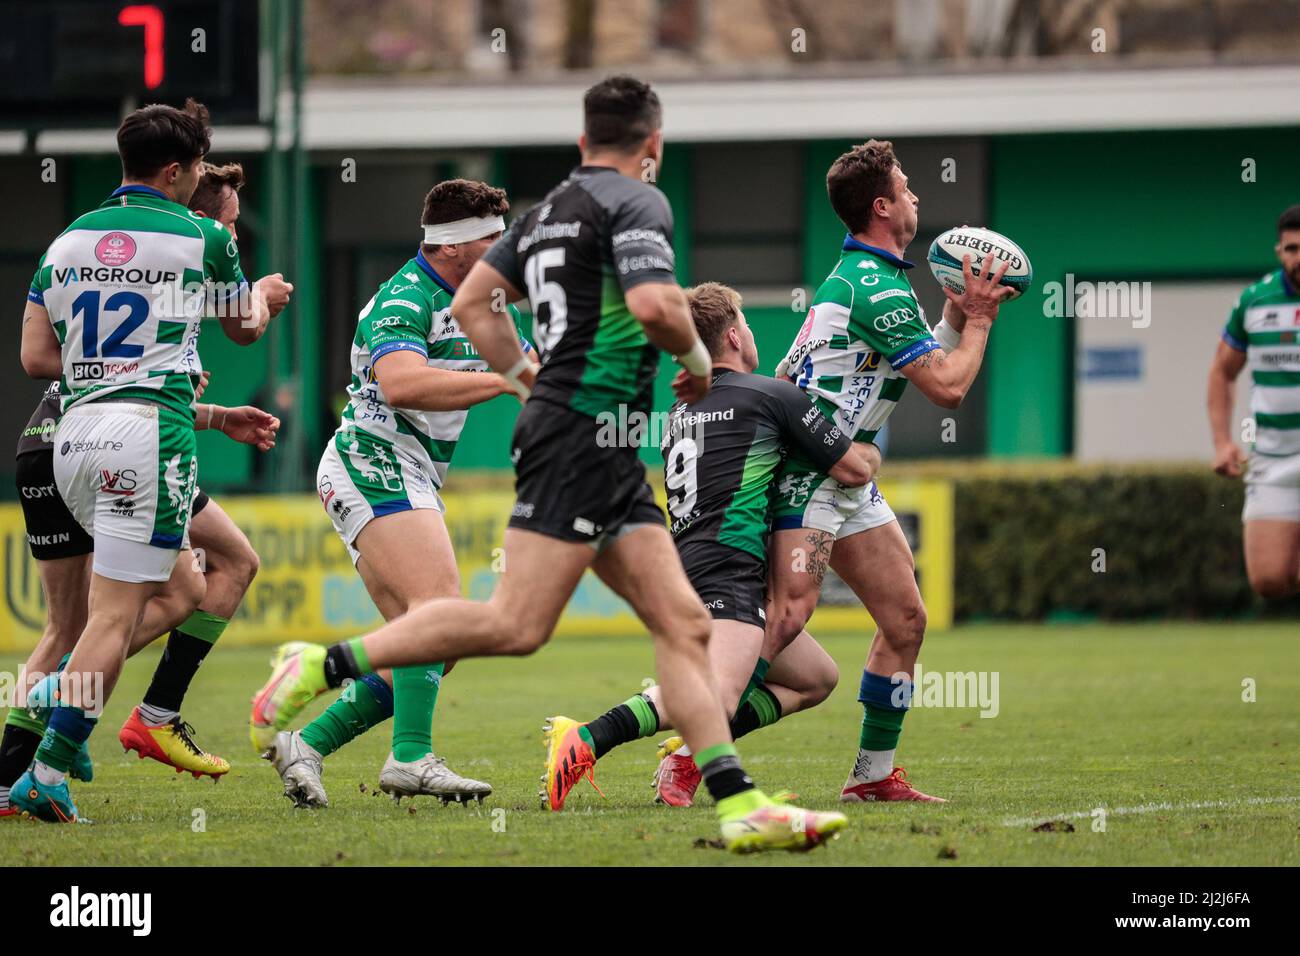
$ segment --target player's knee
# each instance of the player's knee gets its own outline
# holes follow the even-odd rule
[[[234,570],[235,578],[241,586],[241,590],[246,592],[254,580],[260,569],[260,558],[250,545],[246,544],[238,556]]]
[[[806,702],[805,707],[815,706],[829,698],[837,686],[839,678],[838,668],[830,657],[826,656],[815,669],[810,669],[808,683],[804,694]]]
[[[917,596],[898,609],[887,628],[882,628],[889,643],[898,652],[918,652],[922,644],[927,624],[927,612],[921,599]]]
[[[815,608],[817,596],[814,594],[810,596],[805,595],[787,596],[773,603],[771,610],[772,619],[768,623],[768,627],[781,648],[789,644],[805,627]]]

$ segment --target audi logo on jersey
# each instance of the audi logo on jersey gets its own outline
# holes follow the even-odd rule
[[[917,316],[916,312],[908,308],[898,308],[875,318],[873,325],[879,331],[884,332],[903,324]]]

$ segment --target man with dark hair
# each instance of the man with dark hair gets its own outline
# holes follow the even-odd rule
[[[1300,329],[1300,204],[1286,209],[1278,219],[1275,250],[1280,266],[1245,288],[1233,308],[1216,350],[1209,375],[1207,405],[1215,454],[1213,468],[1217,474],[1240,479],[1245,465],[1244,552],[1250,586],[1265,599],[1285,598],[1300,591],[1300,347],[1296,346]],[[1249,363],[1252,370],[1251,406],[1254,418],[1254,441],[1249,460],[1244,459],[1232,433],[1235,381]]]
[[[191,539],[203,559],[194,566],[179,563],[165,589],[149,601],[131,642],[130,656],[170,631],[169,641],[140,706],[133,710],[118,735],[125,748],[185,772],[218,777],[230,769],[226,759],[197,747],[191,726],[179,715],[182,700],[201,663],[227,625],[257,571],[258,558],[244,534],[207,495],[197,488],[191,509]],[[68,511],[54,483],[52,441],[61,413],[60,383],[54,381],[43,396],[19,440],[16,471],[28,538],[46,599],[47,620],[43,635],[26,662],[20,684],[24,691],[61,667],[84,627],[93,542]],[[49,707],[29,707],[22,701],[9,710],[0,747],[0,817],[16,812],[7,804],[11,785],[31,763],[51,713]],[[269,452],[280,422],[251,405],[234,408],[202,404],[196,406],[195,430],[215,428],[236,440]],[[204,176],[188,204],[193,213],[203,215],[201,196],[220,198],[220,192],[207,186],[213,170],[240,170],[238,163],[218,168],[205,163]],[[83,746],[70,770],[73,777],[88,782],[94,773],[88,750]],[[218,221],[234,236],[238,205],[219,201]],[[285,302],[270,303],[277,312]]]
[[[649,86],[628,76],[598,82],[584,97],[584,131],[578,142],[583,162],[536,207],[515,219],[505,236],[476,264],[456,293],[452,308],[474,349],[527,399],[512,438],[517,498],[506,533],[503,574],[487,603],[448,599],[429,602],[368,635],[325,648],[307,646],[281,660],[263,690],[272,708],[295,712],[325,689],[385,667],[475,656],[531,654],[547,641],[579,580],[589,567],[633,608],[652,634],[664,700],[697,755],[706,785],[717,801],[723,838],[731,850],[803,849],[823,841],[845,825],[844,815],[814,813],[774,802],[757,790],[740,765],[707,661],[711,619],[687,580],[633,442],[601,443],[598,416],[649,413],[660,349],[675,355],[689,373],[674,385],[680,399],[696,402],[708,391],[711,361],[691,322],[684,295],[675,280],[671,212],[665,197],[642,177],[663,160],[658,98]],[[550,809],[561,810],[568,792],[595,765],[590,734],[577,722],[555,719],[544,727],[547,755],[544,796]],[[499,300],[518,301],[527,291],[543,365],[535,369]]]
[[[434,598],[460,596],[460,580],[439,494],[470,407],[514,391],[472,348],[451,309],[452,297],[472,266],[501,235],[508,206],[506,193],[485,183],[458,179],[439,183],[425,196],[421,216],[422,242],[415,256],[386,281],[361,312],[352,350],[353,377],[341,424],[320,459],[317,488],[320,500],[380,613],[389,621]],[[380,788],[396,797],[424,795],[462,802],[491,794],[491,785],[457,775],[432,751],[431,724],[442,677],[451,669],[448,665],[420,663],[360,676],[334,704],[301,731],[288,731],[289,712],[272,710],[268,694],[254,699],[250,730],[254,746],[268,757],[283,780],[285,795],[301,808],[329,805],[321,779],[324,758],[365,730],[393,716],[392,748],[380,775]],[[518,324],[518,313],[509,305],[511,320]]]
[[[292,288],[277,275],[264,277],[250,289],[240,270],[237,245],[218,221],[195,215],[186,208],[198,182],[209,140],[206,109],[190,100],[184,110],[154,104],[128,115],[117,132],[124,182],[103,205],[79,218],[52,243],[34,277],[24,318],[21,357],[26,372],[36,378],[60,378],[63,414],[54,434],[56,486],[69,511],[94,542],[87,620],[59,682],[59,695],[32,767],[13,786],[9,800],[15,808],[52,823],[78,819],[65,778],[98,720],[150,600],[164,591],[182,553],[190,564],[188,530],[197,477],[194,431],[198,388],[202,373],[197,347],[200,321],[206,310],[218,314],[225,334],[240,345],[255,342]]]
[[[825,700],[838,681],[834,660],[804,631],[770,663],[763,659],[770,505],[779,468],[791,450],[797,449],[847,486],[856,487],[870,481],[881,458],[875,445],[857,446],[818,410],[803,392],[789,382],[753,374],[759,360],[754,337],[743,315],[739,293],[718,283],[707,283],[686,291],[693,322],[713,361],[711,387],[703,399],[674,406],[662,442],[671,534],[689,580],[713,619],[708,659],[734,739]],[[618,745],[656,734],[675,725],[659,686],[652,686],[585,724],[596,760]],[[680,737],[673,737],[663,743],[662,760],[655,777],[656,801],[675,806],[690,806],[702,775]]]
[[[910,382],[938,406],[955,409],[964,397],[980,368],[988,335],[1002,300],[1011,293],[998,285],[1007,265],[991,275],[992,256],[987,256],[976,277],[966,256],[964,295],[946,291],[945,319],[931,332],[904,272],[913,265],[901,257],[917,231],[917,202],[889,142],[871,140],[842,154],[830,167],[826,188],[833,209],[848,230],[839,262],[815,294],[808,315],[777,372],[805,390],[821,410],[856,441],[872,442]],[[915,662],[923,639],[926,619],[909,544],[875,482],[860,488],[847,487],[796,451],[785,465],[779,481],[774,520],[771,596],[764,657],[769,660],[800,633],[815,608],[826,568],[831,566],[863,602],[877,627],[862,674],[859,697],[864,709],[857,759],[841,793],[841,801],[939,801],[914,789],[892,761],[910,699]]]

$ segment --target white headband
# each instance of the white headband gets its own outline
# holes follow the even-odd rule
[[[500,215],[491,217],[471,217],[445,223],[423,225],[424,242],[431,245],[454,244],[476,240],[504,230],[504,220]]]

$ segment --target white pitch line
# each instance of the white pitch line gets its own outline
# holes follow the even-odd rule
[[[1143,804],[1131,807],[1102,807],[1108,815],[1132,815],[1166,811],[1174,812],[1207,809],[1231,809],[1246,806],[1252,806],[1293,803],[1300,802],[1300,796],[1281,796],[1277,797],[1258,797],[1235,800],[1204,801],[1175,804],[1167,802]],[[1044,823],[1063,820],[1092,818],[1093,810],[1071,812],[1041,817],[1011,818],[1003,821],[1002,826],[1009,827],[1032,825],[1040,825]]]

